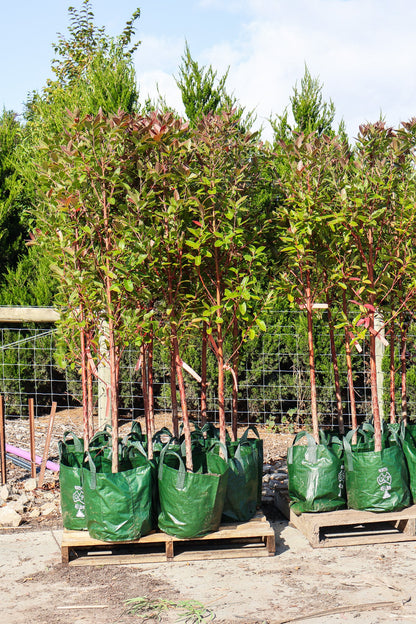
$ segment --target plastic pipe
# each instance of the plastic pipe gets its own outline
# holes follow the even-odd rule
[[[30,452],[24,450],[17,447],[12,446],[6,443],[6,452],[7,452],[30,461],[31,457]],[[59,465],[56,463],[48,460],[46,463],[46,467],[50,470],[55,472],[59,472]],[[42,458],[36,455],[35,458],[35,462],[40,465],[42,462]]]

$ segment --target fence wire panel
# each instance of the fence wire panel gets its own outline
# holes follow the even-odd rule
[[[271,427],[283,425],[301,426],[310,422],[310,399],[309,362],[305,313],[281,311],[270,316],[266,332],[254,340],[243,343],[238,368],[238,419],[240,424],[260,423]],[[51,402],[56,400],[59,410],[80,407],[82,399],[79,371],[70,367],[63,369],[58,366],[56,355],[57,334],[54,326],[37,325],[0,327],[0,392],[4,397],[6,417],[26,417],[28,412],[28,398],[34,398],[36,416],[49,413]],[[336,423],[336,405],[333,370],[326,314],[321,312],[314,319],[314,341],[319,415],[322,424],[330,426]],[[127,349],[123,357],[120,373],[120,415],[137,417],[143,415],[143,401],[140,371],[137,366],[139,354],[137,349]],[[361,342],[362,352],[353,352],[354,390],[358,417],[362,420],[371,416],[371,404],[368,344]],[[161,345],[156,344],[154,356],[154,378],[155,412],[171,412],[171,398],[169,356]],[[416,344],[415,328],[411,326],[408,333],[407,346],[407,410],[410,417],[414,414],[416,399]],[[350,421],[350,401],[347,383],[346,358],[343,346],[344,330],[335,332],[344,416],[346,424]],[[218,403],[216,392],[216,362],[213,352],[208,352],[208,418],[217,421]],[[382,406],[386,417],[389,413],[389,348],[385,348],[384,355],[379,362],[379,381],[383,390]],[[192,417],[199,420],[201,415],[198,382],[186,375],[188,406]],[[194,343],[183,346],[182,358],[200,373],[200,347]],[[396,403],[397,416],[401,414],[401,383],[399,351],[396,346],[395,359]],[[226,373],[226,415],[230,421],[232,401],[232,376]],[[231,341],[224,347],[229,357],[232,353],[233,346]],[[94,395],[97,401],[98,389],[95,381]]]

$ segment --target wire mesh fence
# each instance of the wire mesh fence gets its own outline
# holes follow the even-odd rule
[[[305,314],[301,312],[281,311],[270,316],[267,332],[243,345],[239,365],[239,388],[238,419],[241,424],[259,423],[273,427],[283,425],[301,426],[310,423],[310,396],[309,365]],[[36,417],[49,412],[52,401],[57,401],[58,410],[80,407],[82,398],[80,377],[76,369],[59,367],[56,356],[57,331],[54,324],[0,326],[0,392],[4,398],[6,417],[23,418],[27,416],[28,398],[34,399]],[[322,424],[333,425],[336,419],[334,379],[326,317],[320,312],[315,323],[315,350],[319,413]],[[137,349],[131,348],[124,353],[120,374],[120,415],[142,416],[143,412],[141,374],[136,365],[139,355]],[[355,398],[359,417],[363,419],[371,415],[371,400],[369,384],[369,356],[367,344],[363,341],[361,354],[357,350],[353,356]],[[156,345],[154,379],[156,412],[169,412],[171,408],[169,356],[162,345]],[[414,359],[416,336],[411,330],[408,337],[408,412],[410,417],[415,410],[416,396],[416,363]],[[349,420],[350,406],[346,372],[346,358],[342,346],[343,330],[336,335],[345,421]],[[208,417],[215,422],[217,416],[216,377],[216,358],[211,352],[208,359]],[[186,383],[190,411],[193,418],[200,419],[199,385],[190,376]],[[383,397],[384,411],[388,414],[388,348],[379,363],[379,379],[384,389]],[[194,343],[185,347],[182,355],[198,372],[200,363],[199,345]],[[226,384],[226,413],[231,418],[232,388],[230,374]],[[397,382],[400,383],[399,362],[397,353]],[[97,401],[98,389],[95,381],[94,396]]]

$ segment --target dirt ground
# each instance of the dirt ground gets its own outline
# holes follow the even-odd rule
[[[331,624],[357,622],[361,624],[416,623],[416,541],[395,544],[313,549],[300,532],[290,526],[271,504],[263,508],[276,533],[276,556],[266,558],[228,559],[118,566],[76,567],[62,565],[60,549],[62,531],[60,517],[27,521],[16,530],[0,529],[0,588],[1,622],[8,624],[88,624],[119,624],[148,621],[170,624],[177,621],[192,623],[213,621],[223,624],[280,624],[292,622]],[[274,436],[264,432],[267,459],[282,457],[292,436]],[[158,616],[155,612],[130,614],[125,601],[139,598],[151,599],[155,606],[172,605]],[[37,451],[41,456],[44,426],[37,422],[37,437],[40,441]],[[11,480],[23,479],[22,470],[9,467]],[[59,437],[67,423],[59,418],[53,434]],[[54,478],[48,474],[49,491],[53,491]],[[195,608],[195,600],[203,605],[204,610]],[[54,457],[54,446],[49,456]]]

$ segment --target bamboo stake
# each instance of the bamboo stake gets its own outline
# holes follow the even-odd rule
[[[1,467],[1,485],[5,485],[7,483],[6,460],[6,448],[5,427],[5,423],[3,401],[3,397],[4,396],[0,395],[0,445]]]
[[[47,458],[48,458],[51,439],[54,422],[56,411],[57,406],[57,402],[54,401],[52,404],[48,425],[47,435],[41,465],[39,476],[38,484],[38,488],[42,487],[46,466]]]
[[[36,479],[36,471],[35,448],[35,437],[34,414],[34,399],[30,397],[29,402],[29,422],[30,444],[31,468],[31,477]]]

